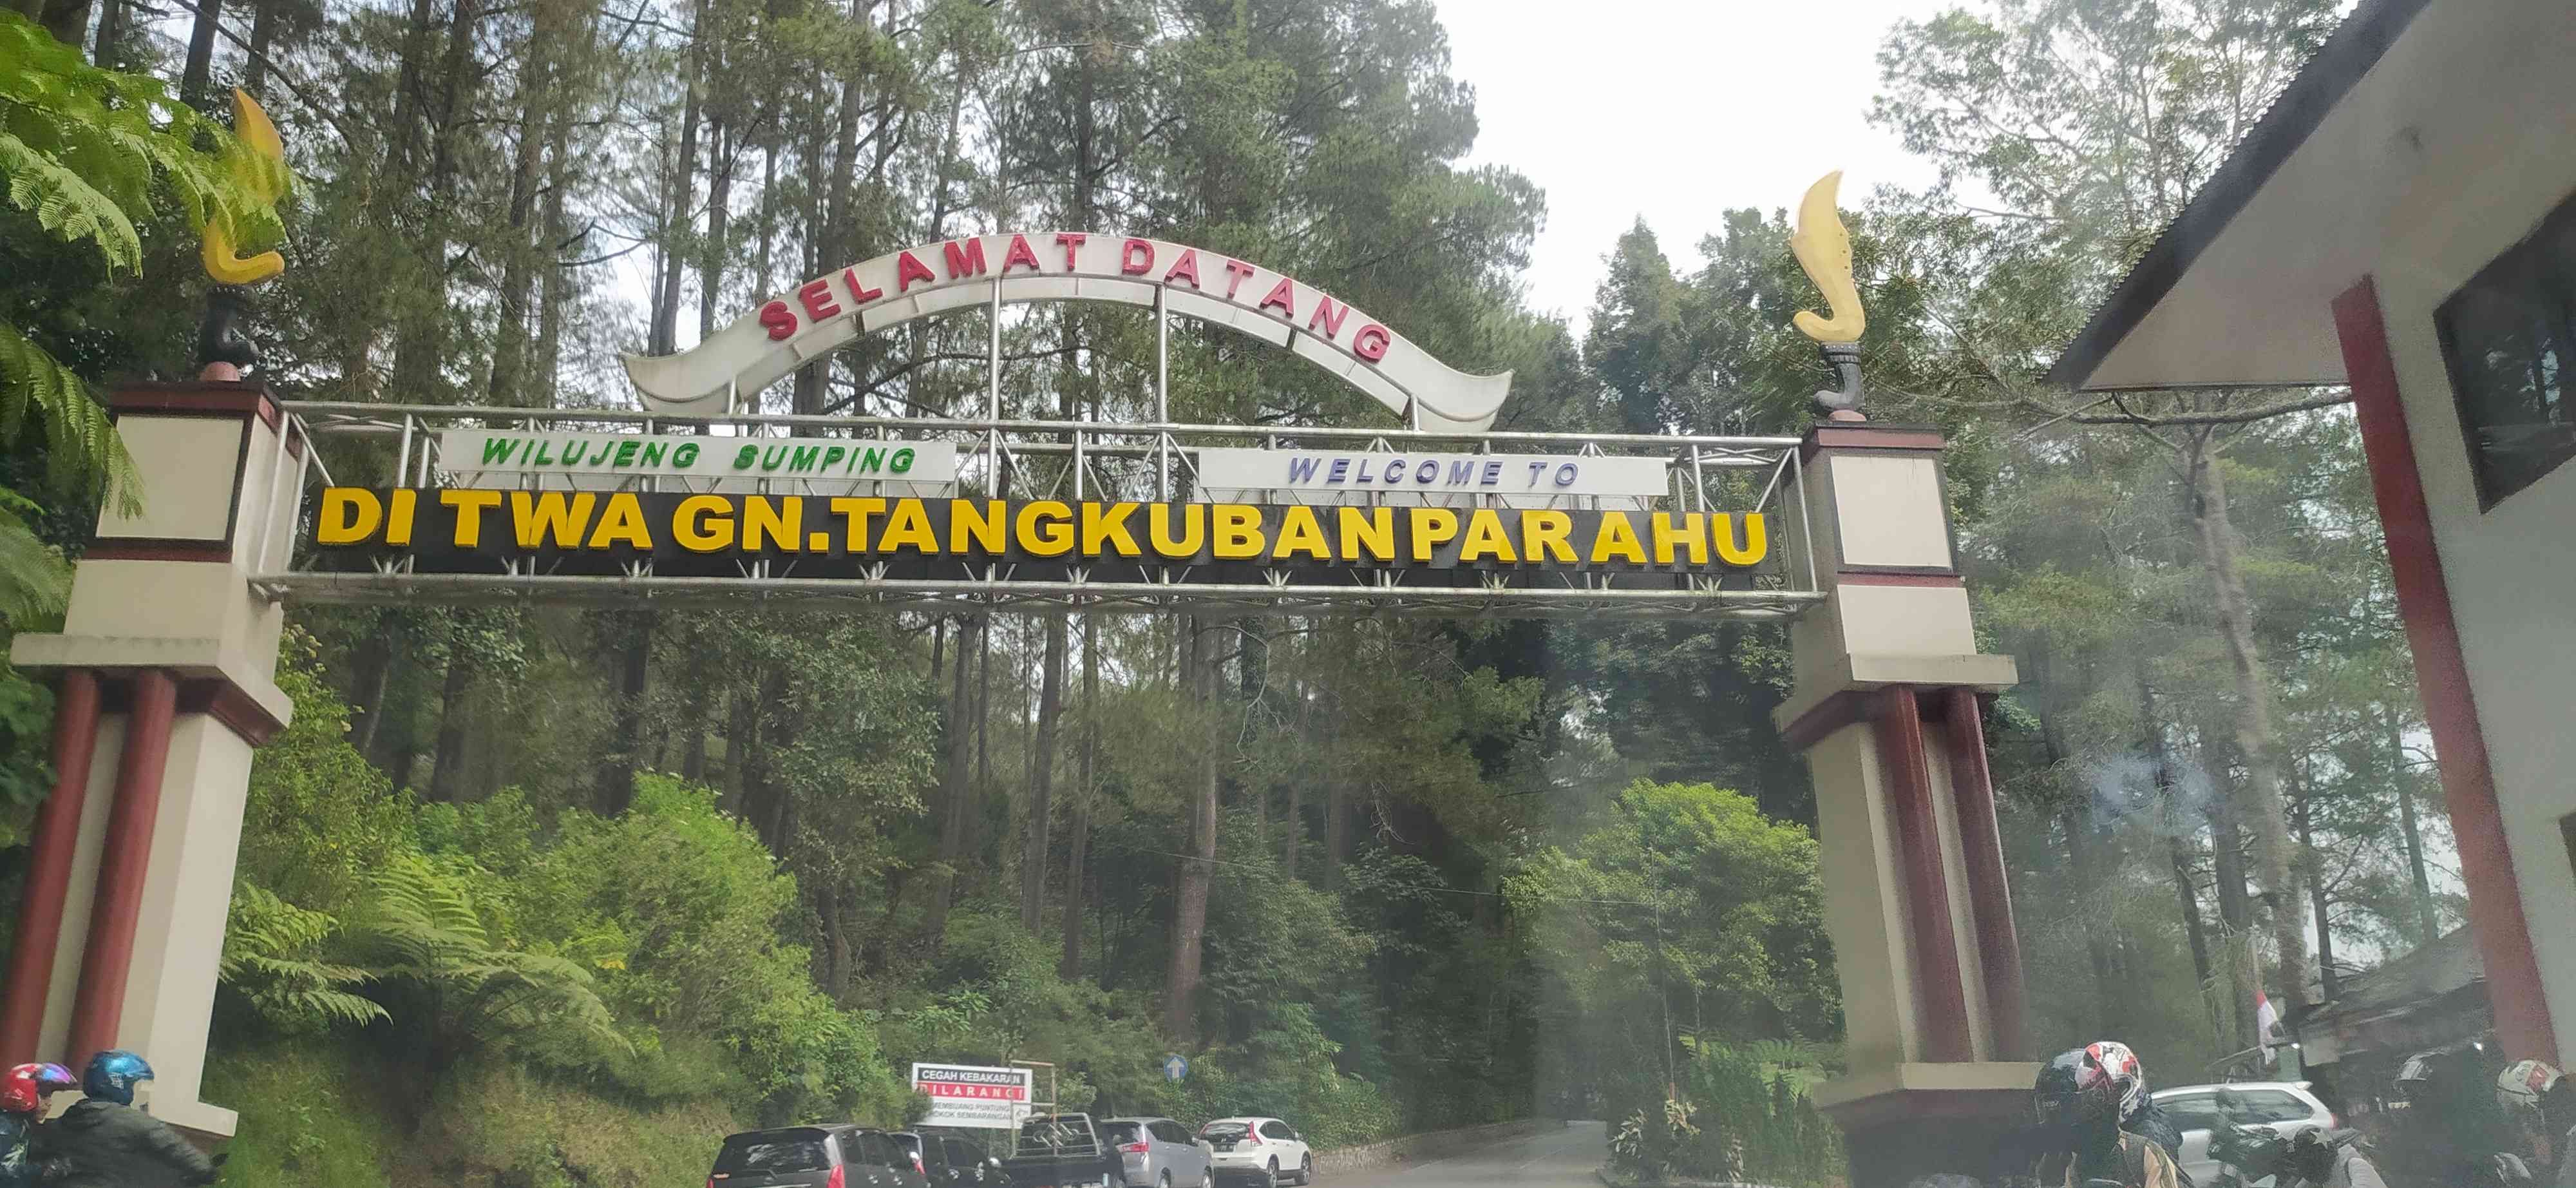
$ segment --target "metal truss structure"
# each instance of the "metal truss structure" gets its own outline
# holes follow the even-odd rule
[[[325,571],[309,556],[252,582],[268,598],[302,604],[493,604],[519,601],[600,606],[881,608],[1049,613],[1191,613],[1217,616],[1787,620],[1820,602],[1797,438],[1433,431],[1429,430],[747,414],[675,420],[627,410],[377,405],[303,401],[285,405],[313,449],[304,451],[305,476],[331,481],[324,451],[340,453],[343,473],[363,469],[415,488],[448,485],[454,476],[437,455],[437,430],[459,428],[562,433],[700,433],[722,441],[794,436],[942,440],[956,443],[962,492],[1048,499],[1190,499],[1197,488],[1197,451],[1212,447],[1336,449],[1367,452],[1534,453],[1659,459],[1671,483],[1659,500],[1567,495],[1551,506],[1674,512],[1761,512],[1773,523],[1774,561],[1728,577],[1531,571],[1469,575],[1468,584],[1427,584],[1418,573],[1370,570],[1261,570],[1259,582],[1193,580],[1188,566],[1156,567],[1145,581],[1101,581],[1085,566],[1034,581],[1005,565],[954,563],[954,576],[813,578],[748,566],[738,577],[656,575],[647,564],[612,576],[554,574],[509,568],[490,573],[420,573],[397,561],[358,572]],[[706,479],[639,476],[623,480],[624,490],[693,490]],[[766,480],[780,494],[807,493],[813,479]],[[1377,492],[1367,499],[1400,508],[1420,500],[1408,493]]]

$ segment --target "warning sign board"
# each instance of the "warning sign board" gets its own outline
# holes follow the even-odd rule
[[[917,1063],[912,1066],[912,1087],[931,1098],[930,1113],[919,1122],[920,1126],[997,1129],[1014,1129],[1027,1114],[1032,1093],[1032,1073],[1028,1069]]]

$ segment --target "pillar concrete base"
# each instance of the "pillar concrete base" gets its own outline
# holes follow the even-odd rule
[[[2040,1066],[2032,1062],[1910,1063],[1840,1078],[1814,1090],[1817,1107],[1844,1130],[1851,1188],[1900,1188],[1921,1176],[1948,1172],[1990,1181],[2007,1138],[2031,1119],[2031,1088]]]

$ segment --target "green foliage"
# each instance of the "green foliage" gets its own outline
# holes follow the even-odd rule
[[[334,1023],[362,1024],[390,1018],[382,1006],[348,989],[370,980],[367,970],[332,963],[319,956],[339,926],[330,914],[295,907],[255,884],[239,885],[231,903],[218,977],[241,993],[261,1018],[282,1032],[319,1029]]]
[[[1706,1042],[1691,1044],[1691,1059],[1681,1068],[1680,1096],[1666,1097],[1660,1092],[1628,1113],[1614,1128],[1610,1140],[1611,1167],[1625,1178],[1653,1183],[1673,1179],[1785,1185],[1829,1185],[1846,1181],[1842,1134],[1816,1110],[1795,1070],[1817,1055],[1800,1045],[1771,1041],[1761,1046]],[[1788,1057],[1787,1068],[1773,1062],[1775,1057]]]

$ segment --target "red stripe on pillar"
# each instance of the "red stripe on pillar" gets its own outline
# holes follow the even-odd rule
[[[2332,308],[2399,599],[2440,771],[2496,1028],[2508,1059],[2558,1060],[2558,1049],[2496,799],[2488,753],[2459,639],[2374,283],[2368,277],[2332,301]]]
[[[1951,781],[1974,920],[1981,972],[1986,990],[1989,1028],[1995,1060],[2023,1059],[2025,1007],[2020,955],[1983,737],[1979,702],[1974,689],[1954,687],[1944,691],[1944,722],[1951,760]]]
[[[1973,1059],[1966,1007],[1930,783],[1918,694],[1913,686],[1894,685],[1880,692],[1885,705],[1873,725],[1898,842],[1914,961],[1922,1058],[1931,1062],[1963,1062]]]
[[[146,669],[137,673],[103,849],[81,974],[70,1023],[69,1054],[75,1063],[116,1044],[176,709],[177,683],[170,672]]]
[[[53,762],[57,774],[54,787],[35,817],[29,862],[5,984],[0,984],[0,1063],[13,1064],[61,1055],[37,1051],[54,966],[98,731],[100,690],[95,672],[70,668],[63,672],[56,698]]]

